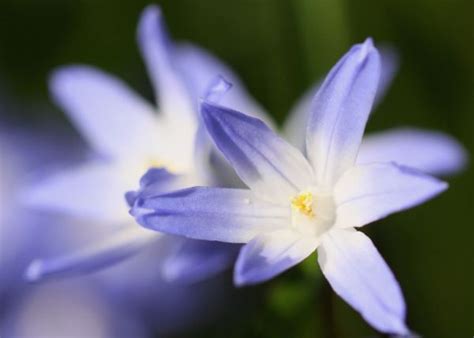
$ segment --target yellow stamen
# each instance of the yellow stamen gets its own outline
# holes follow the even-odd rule
[[[303,192],[291,199],[291,206],[303,214],[309,217],[315,217],[312,206],[313,202],[313,196],[311,192]]]
[[[165,167],[163,162],[155,159],[150,159],[147,163],[147,167],[150,168],[156,168]]]

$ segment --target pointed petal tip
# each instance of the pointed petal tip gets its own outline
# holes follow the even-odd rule
[[[367,37],[363,43],[363,45],[367,47],[368,48],[374,48],[374,44],[373,39],[372,37]]]
[[[75,92],[77,91],[76,87],[80,85],[82,81],[97,81],[98,79],[107,80],[108,75],[101,70],[91,65],[83,64],[77,63],[79,64],[72,64],[59,66],[52,70],[48,75],[47,81],[49,90],[54,99],[55,99],[59,105],[66,97],[70,96],[69,92]]]
[[[139,20],[138,27],[138,38],[143,39],[151,33],[155,25],[159,25],[162,18],[162,14],[161,7],[155,4],[151,4],[146,7],[142,12]]]
[[[218,103],[227,92],[232,88],[233,84],[229,81],[225,79],[222,75],[218,75],[217,77],[213,79],[209,85],[208,89],[206,91],[204,96],[204,100],[214,103]]]
[[[239,272],[238,266],[236,265],[233,276],[233,282],[234,286],[239,288],[249,286],[253,284],[251,283],[245,279],[243,275]],[[237,265],[238,263],[240,261],[237,261]]]
[[[43,261],[38,259],[36,259],[31,262],[26,269],[24,273],[24,279],[29,282],[36,282],[40,280],[43,276]]]
[[[437,188],[434,192],[434,194],[439,194],[443,192],[449,188],[449,184],[447,182],[440,179],[436,177],[426,173],[416,168],[415,168],[394,162],[391,162],[391,164],[398,168],[401,172],[404,172],[413,175],[417,175],[430,178],[431,180],[437,184]]]
[[[355,46],[358,50],[358,61],[363,62],[370,54],[374,52],[378,53],[378,52],[374,45],[373,40],[370,36],[361,44]]]
[[[162,14],[162,11],[160,6],[156,4],[150,4],[143,9],[141,16],[142,21],[148,20],[152,20],[159,19]]]
[[[54,69],[49,73],[48,78],[48,85],[50,90],[54,95],[65,87],[70,80],[76,78],[75,74],[76,75],[80,74],[81,71],[88,71],[90,68],[84,65],[70,65],[66,66],[61,66]]]

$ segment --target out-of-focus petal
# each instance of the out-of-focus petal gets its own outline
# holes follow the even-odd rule
[[[57,211],[67,213],[84,218],[88,218],[105,221],[122,221],[128,218],[127,211],[127,206],[124,195],[134,184],[125,178],[120,169],[106,163],[98,163],[96,164],[86,164],[78,167],[78,168],[60,172],[48,178],[29,188],[24,192],[22,197],[25,204],[31,207]]]
[[[201,187],[195,187],[166,194],[142,198],[138,197],[131,213],[141,225],[162,232],[195,239],[212,240],[235,243],[243,243],[248,241],[259,233],[271,231],[288,225],[289,211],[287,207],[283,207],[260,200],[250,190]]]
[[[197,107],[197,102],[193,103],[183,80],[174,60],[174,48],[166,30],[165,23],[160,8],[155,5],[150,5],[143,11],[138,28],[138,40],[143,57],[150,77],[156,92],[157,101],[161,112],[171,119],[179,122],[197,119],[195,114]]]
[[[416,206],[444,191],[447,187],[446,183],[413,169],[394,164],[382,164],[357,165],[345,173],[337,183],[335,187],[334,197],[337,207],[337,214],[336,227],[359,227],[375,221],[396,212]]]
[[[145,101],[120,80],[103,72],[88,66],[70,66],[61,68],[54,72],[50,80],[50,88],[55,100],[64,110],[92,147],[95,150],[101,154],[113,157],[128,155],[142,151],[149,152],[150,144],[154,142],[150,135],[155,135],[157,122],[154,108]]]
[[[208,86],[216,76],[221,76],[232,84],[232,89],[222,99],[219,103],[223,105],[261,119],[268,123],[272,123],[271,119],[260,105],[248,92],[240,79],[230,68],[215,57],[203,49],[195,45],[188,43],[184,43],[177,45],[175,52],[176,62],[187,82],[191,87],[192,94],[196,103],[202,98]]]
[[[164,277],[171,282],[186,283],[186,284],[198,282],[209,278],[223,271],[231,266],[234,262],[240,249],[241,245],[210,241],[192,240],[184,239],[175,239],[179,242],[175,251],[171,253],[164,263],[163,268]]]
[[[314,168],[318,183],[322,185],[332,185],[342,173],[354,164],[364,131],[367,120],[373,104],[380,77],[380,59],[378,51],[374,47],[371,39],[367,39],[363,44],[355,45],[333,68],[321,86],[313,102],[312,109],[307,128],[306,149],[308,157]]]
[[[318,249],[318,260],[322,270],[335,292],[359,312],[366,321],[379,331],[404,335],[409,332],[405,324],[405,304],[401,290],[393,274],[369,238],[359,231],[335,229],[324,237]]]
[[[78,251],[70,253],[66,255],[49,259],[36,259],[29,265],[25,273],[25,278],[30,281],[36,281],[40,279],[56,276],[66,276],[80,275],[94,272],[124,260],[137,253],[147,244],[157,240],[160,235],[156,233],[151,232],[139,227],[132,227],[127,229],[119,231],[108,238],[97,242]]]
[[[116,306],[121,301],[112,300],[107,297],[108,293],[95,282],[87,279],[71,279],[42,284],[15,295],[13,303],[1,310],[6,310],[2,319],[2,337],[19,337],[26,338],[31,337],[66,338],[126,338],[130,337],[139,338],[149,337],[150,333],[143,323],[143,319],[138,316],[131,306]]]
[[[217,146],[231,164],[241,179],[254,191],[262,197],[274,201],[279,201],[287,203],[289,197],[309,186],[312,181],[312,170],[308,162],[298,150],[279,137],[260,120],[250,117],[233,110],[204,101],[201,106],[201,111],[208,131]]]
[[[467,159],[467,155],[462,145],[453,138],[446,134],[440,132],[428,131],[411,128],[399,128],[377,133],[365,137],[362,143],[357,159],[357,163],[386,162],[394,162],[414,168],[433,175],[443,175],[452,174],[460,170],[466,165]]]
[[[393,81],[394,78],[399,68],[399,57],[397,51],[391,46],[387,45],[383,45],[378,47],[381,59],[381,73],[376,95],[374,102],[374,106],[377,106],[384,98]]]
[[[274,232],[259,235],[242,248],[235,267],[234,276],[234,283],[239,286],[259,283],[265,281],[274,277],[282,272],[299,263],[311,254],[317,247],[319,243],[318,239],[314,237],[307,237],[303,236],[299,233],[289,230],[279,230]]]
[[[320,81],[318,81],[314,84],[302,95],[290,110],[287,118],[283,126],[283,134],[290,143],[305,152],[305,141],[306,133],[305,133],[311,110],[311,105],[316,94],[320,86]]]

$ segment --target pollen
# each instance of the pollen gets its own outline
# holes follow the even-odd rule
[[[176,166],[171,165],[159,160],[159,159],[150,158],[146,163],[145,166],[145,171],[151,168],[163,168],[167,170],[168,172],[173,173],[177,173],[178,171],[176,167]]]
[[[311,218],[315,216],[313,210],[313,194],[310,192],[303,192],[291,199],[291,205],[293,209],[298,211],[303,214]]]
[[[147,161],[147,167],[152,168],[150,167],[158,168],[160,167],[164,167],[164,163],[161,161],[152,158]]]

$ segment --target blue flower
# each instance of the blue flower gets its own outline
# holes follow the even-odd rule
[[[212,152],[204,127],[200,126],[198,98],[204,94],[209,84],[219,73],[233,81],[235,89],[224,98],[223,103],[259,114],[261,109],[239,84],[239,80],[228,68],[206,52],[190,44],[173,45],[169,40],[160,10],[157,6],[149,6],[143,13],[138,26],[138,41],[158,102],[158,108],[143,99],[119,79],[89,66],[76,65],[59,69],[51,76],[50,87],[54,98],[63,109],[93,150],[94,155],[89,161],[56,174],[39,183],[25,194],[25,203],[36,208],[51,210],[74,216],[103,227],[109,234],[106,239],[98,238],[92,245],[58,258],[34,260],[26,273],[27,279],[34,280],[54,274],[71,274],[91,272],[120,262],[136,254],[149,245],[154,245],[162,239],[163,235],[138,227],[129,214],[125,193],[133,189],[141,175],[149,168],[157,168],[149,174],[155,179],[154,188],[163,192],[194,185],[212,185],[223,182],[216,181],[210,160]],[[201,279],[220,271],[234,261],[236,249],[230,248],[227,254],[222,246],[207,242],[185,243],[179,238],[171,251],[169,264],[165,265],[164,272],[171,279],[179,278],[181,274],[188,279]],[[201,257],[204,253],[209,256],[208,260],[192,261],[191,248],[196,252],[196,257]],[[133,193],[126,197],[132,202]]]
[[[74,143],[59,130],[48,123],[47,130],[33,130],[2,121],[0,123],[0,156],[1,160],[0,181],[0,198],[2,209],[0,213],[0,309],[0,336],[5,337],[34,337],[71,336],[80,331],[84,336],[117,337],[136,337],[145,336],[145,328],[128,303],[124,304],[116,297],[111,297],[97,280],[84,278],[80,280],[70,280],[57,283],[45,283],[40,286],[33,286],[25,282],[22,275],[23,271],[34,256],[62,250],[68,245],[78,244],[85,228],[76,228],[77,232],[64,234],[68,224],[61,223],[61,218],[34,212],[21,204],[21,192],[39,175],[57,165],[71,160],[78,155],[68,151],[64,159],[66,145]],[[52,143],[47,136],[52,134],[61,142]],[[9,110],[10,115],[16,111]],[[3,96],[1,104],[5,102]]]
[[[369,38],[363,44],[355,45],[333,68],[314,97],[306,131],[306,155],[279,137],[261,121],[220,105],[205,100],[200,107],[209,134],[244,183],[251,189],[195,187],[164,194],[145,194],[137,196],[132,213],[144,227],[167,233],[196,239],[245,244],[241,250],[234,270],[234,282],[238,285],[255,284],[272,278],[300,262],[317,249],[319,265],[334,290],[352,306],[373,326],[380,331],[401,334],[409,333],[405,323],[405,303],[398,283],[381,256],[368,237],[355,229],[394,213],[417,205],[447,189],[446,183],[413,169],[393,163],[357,164],[357,156],[367,120],[376,96],[381,70],[380,55]]]

